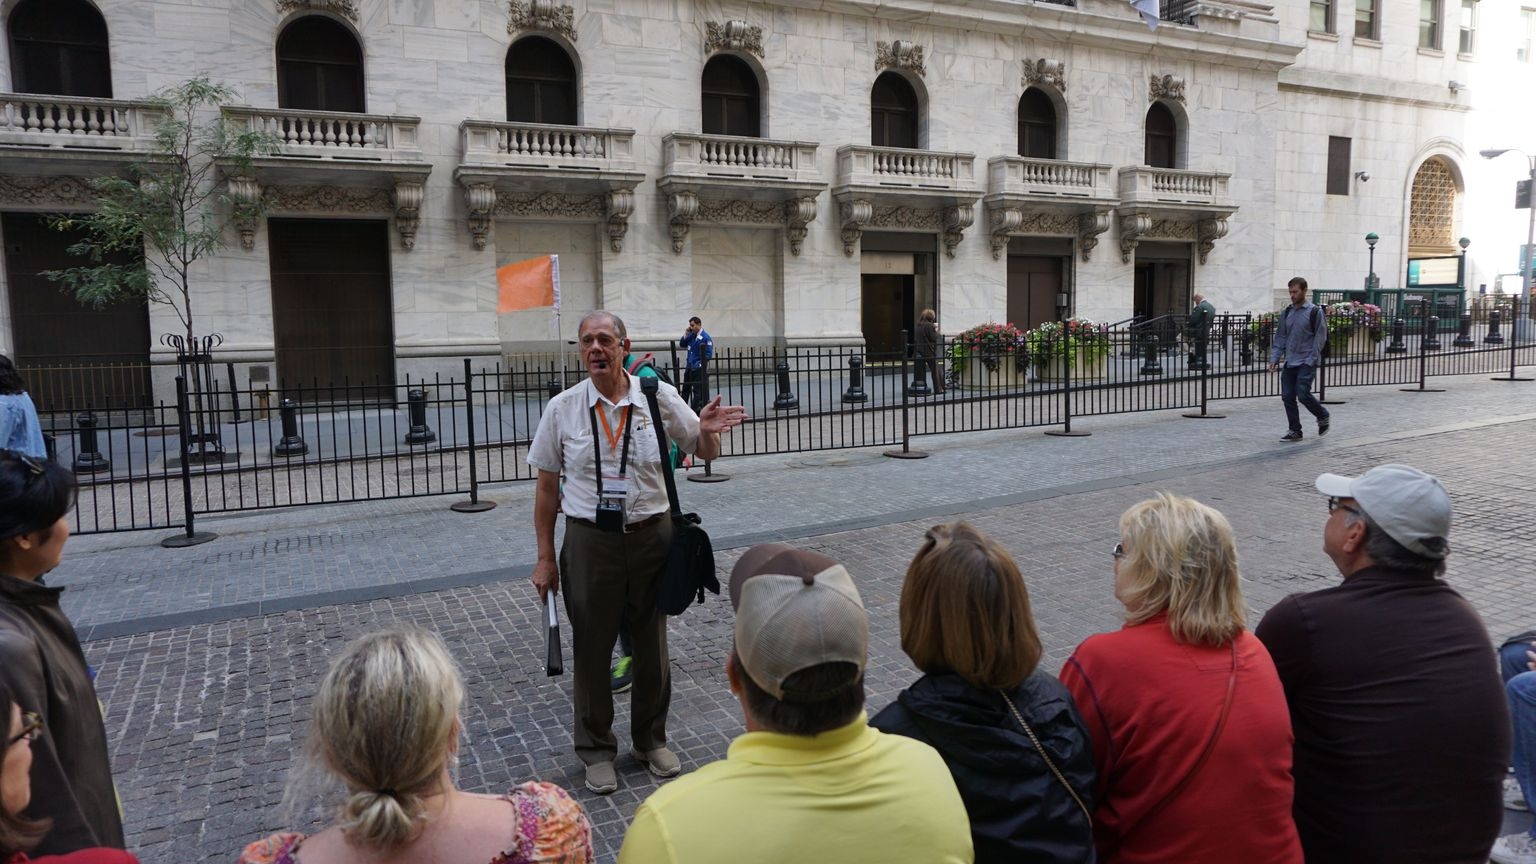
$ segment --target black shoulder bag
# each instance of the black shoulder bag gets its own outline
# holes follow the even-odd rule
[[[655,428],[659,452],[662,457],[662,471],[669,499],[673,534],[668,557],[657,594],[657,610],[668,615],[680,615],[694,603],[704,603],[706,589],[717,596],[720,592],[711,540],[700,526],[700,517],[694,513],[682,514],[669,457],[669,444],[657,398],[659,386],[657,379],[646,377],[641,379],[642,390],[646,397]]]

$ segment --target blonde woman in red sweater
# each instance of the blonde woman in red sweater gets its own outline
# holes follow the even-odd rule
[[[1120,519],[1120,540],[1113,549],[1114,593],[1126,610],[1123,628],[1085,639],[1062,670],[1061,679],[1074,696],[1092,739],[1099,786],[1094,825],[1100,864],[1142,864],[1176,861],[1186,864],[1302,864],[1303,857],[1292,815],[1292,734],[1284,694],[1272,660],[1263,645],[1246,629],[1235,541],[1228,521],[1216,510],[1191,499],[1161,493],[1128,509]]]

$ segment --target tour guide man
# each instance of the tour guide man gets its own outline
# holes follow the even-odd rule
[[[628,375],[621,362],[631,349],[623,322],[609,311],[588,312],[578,327],[578,342],[589,377],[550,399],[526,458],[538,471],[534,515],[538,558],[531,578],[543,601],[548,590],[560,591],[562,575],[574,657],[574,747],[586,767],[585,784],[593,792],[607,795],[617,789],[613,696],[609,679],[609,661],[622,620],[634,640],[634,679],[631,718],[632,752],[655,776],[672,777],[681,771],[680,761],[666,746],[665,729],[671,693],[665,617],[655,609],[658,584],[673,536],[660,449],[639,376]],[[740,424],[747,415],[741,406],[721,406],[718,395],[696,416],[671,385],[659,381],[658,400],[667,435],[686,452],[711,460],[720,452],[719,434]],[[554,539],[557,508],[566,514],[566,531],[557,566]]]

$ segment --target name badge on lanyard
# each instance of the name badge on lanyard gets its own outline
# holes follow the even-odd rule
[[[593,431],[594,462],[597,469],[599,498],[622,504],[630,495],[630,484],[627,475],[627,459],[631,438],[632,404],[623,406],[623,424],[617,430],[610,425],[606,411],[598,410],[597,405],[591,408]],[[597,437],[598,419],[601,420],[604,435],[611,451],[620,450],[620,458],[617,472],[603,467]],[[619,444],[622,438],[622,449]]]

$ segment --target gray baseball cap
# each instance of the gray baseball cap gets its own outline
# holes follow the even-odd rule
[[[868,659],[868,617],[855,584],[843,565],[819,553],[779,543],[757,545],[746,551],[733,569],[729,584],[730,599],[737,615],[734,628],[736,653],[749,676],[761,689],[782,702],[815,702],[829,694],[785,691],[784,682],[796,672],[825,663],[844,662],[854,665],[861,675]]]
[[[1325,472],[1316,479],[1316,489],[1328,496],[1354,499],[1365,514],[1393,539],[1405,548],[1421,556],[1437,559],[1446,558],[1453,508],[1448,494],[1438,479],[1411,466],[1400,464],[1382,464],[1354,478]],[[1423,541],[1437,539],[1442,543],[1428,545]]]

